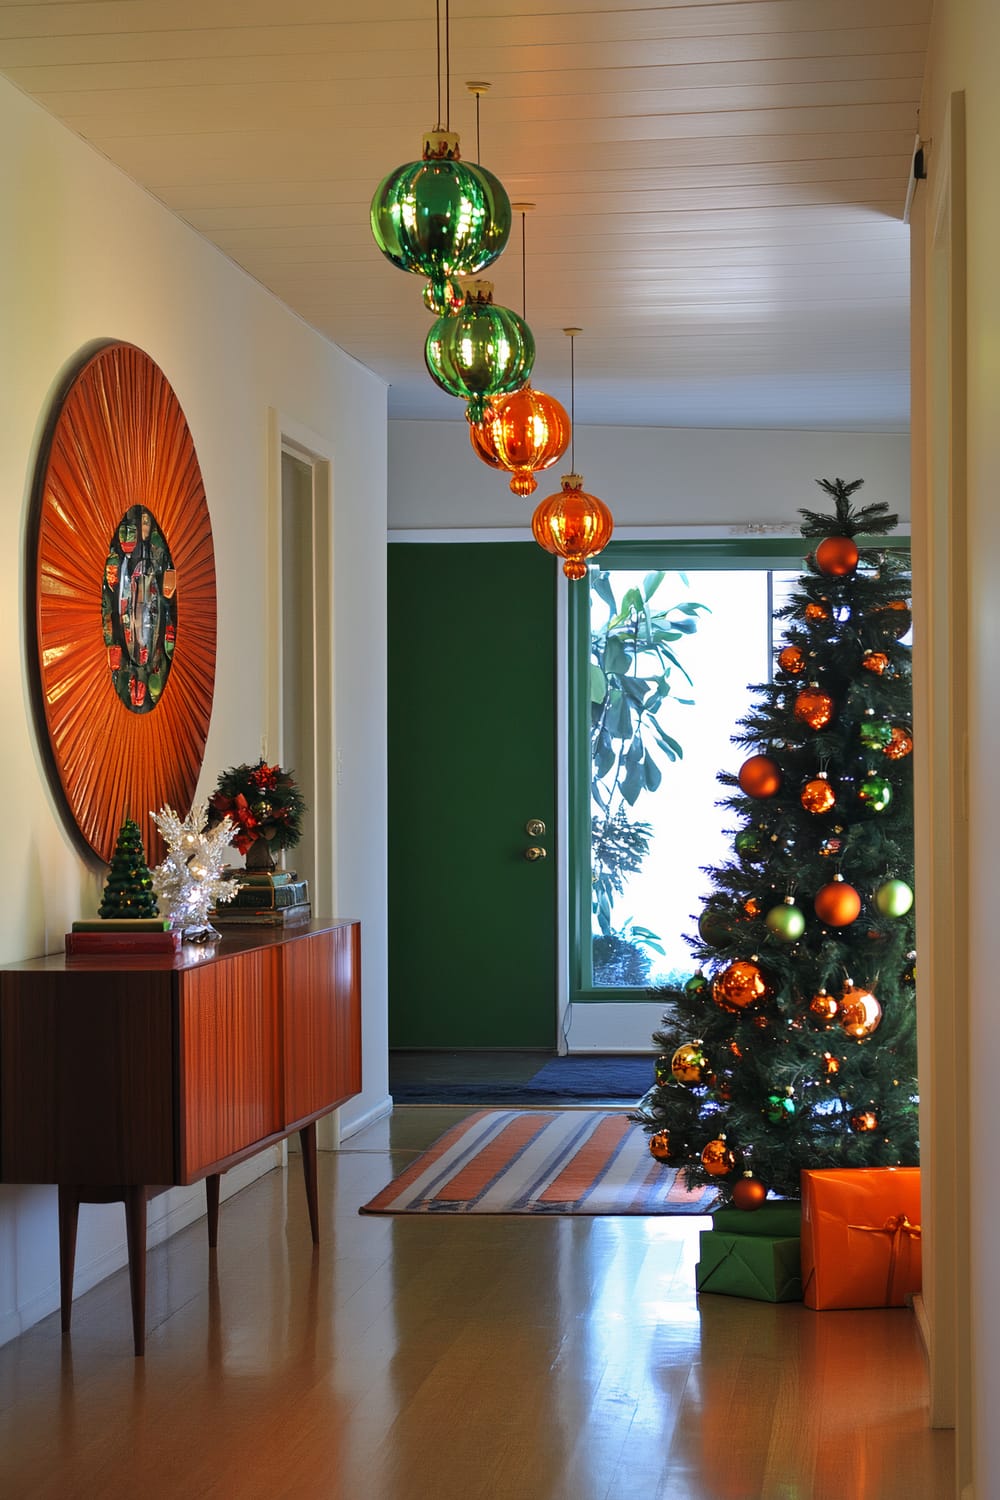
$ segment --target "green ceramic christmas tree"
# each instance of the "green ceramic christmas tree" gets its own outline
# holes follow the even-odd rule
[[[139,826],[130,818],[126,818],[120,829],[99,909],[101,919],[127,919],[156,917],[158,913],[157,899],[154,892],[151,873],[147,865]]]
[[[737,821],[732,858],[707,872],[712,884],[690,945],[700,966],[681,991],[672,994],[654,1041],[659,1049],[656,1084],[641,1106],[654,1157],[681,1169],[690,1187],[715,1181],[723,1200],[754,1208],[766,1191],[797,1198],[802,1168],[913,1165],[918,1161],[914,979],[912,760],[909,577],[906,555],[880,547],[859,551],[854,537],[883,535],[897,523],[883,503],[855,509],[850,498],[862,482],[820,481],[834,503],[833,515],[804,511],[803,536],[820,539],[786,605],[774,617],[786,624],[772,680],[753,689],[756,703],[733,738],[745,757],[737,772],[719,773]]]

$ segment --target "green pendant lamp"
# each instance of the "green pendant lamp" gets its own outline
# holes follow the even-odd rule
[[[444,124],[441,113],[441,3],[437,0],[438,66],[438,124],[423,137],[422,159],[404,164],[388,174],[378,186],[371,202],[370,219],[374,240],[384,255],[400,269],[429,278],[423,299],[431,311],[440,316],[456,310],[455,278],[475,274],[495,261],[507,244],[512,222],[510,200],[500,181],[483,167],[460,161],[459,136],[450,131],[450,100],[447,86]],[[445,59],[448,55],[448,0],[445,0]]]
[[[439,317],[431,327],[425,343],[425,362],[432,379],[446,392],[467,402],[467,417],[470,422],[482,422],[489,399],[519,389],[530,377],[535,354],[533,335],[524,320],[511,310],[493,303],[493,284],[488,281],[474,281],[467,285],[464,305],[458,313]]]

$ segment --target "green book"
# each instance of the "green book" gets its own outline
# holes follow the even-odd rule
[[[76,932],[132,932],[169,932],[171,928],[169,919],[158,917],[144,918],[114,918],[73,921],[71,931]]]
[[[226,903],[227,909],[244,908],[271,910],[300,904],[308,900],[308,883],[304,881],[296,881],[272,888],[257,884],[240,884],[236,894],[230,902]]]

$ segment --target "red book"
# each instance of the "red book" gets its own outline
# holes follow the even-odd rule
[[[118,954],[125,955],[149,953],[173,953],[179,950],[182,944],[181,932],[148,930],[134,933],[118,931],[102,932],[71,932],[66,935],[65,948],[67,957]]]

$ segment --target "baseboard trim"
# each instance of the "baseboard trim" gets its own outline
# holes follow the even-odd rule
[[[348,1139],[361,1131],[374,1122],[391,1114],[394,1106],[392,1097],[387,1093],[382,1099],[358,1115],[345,1120],[344,1116],[347,1106],[341,1108],[340,1135],[342,1141]]]

